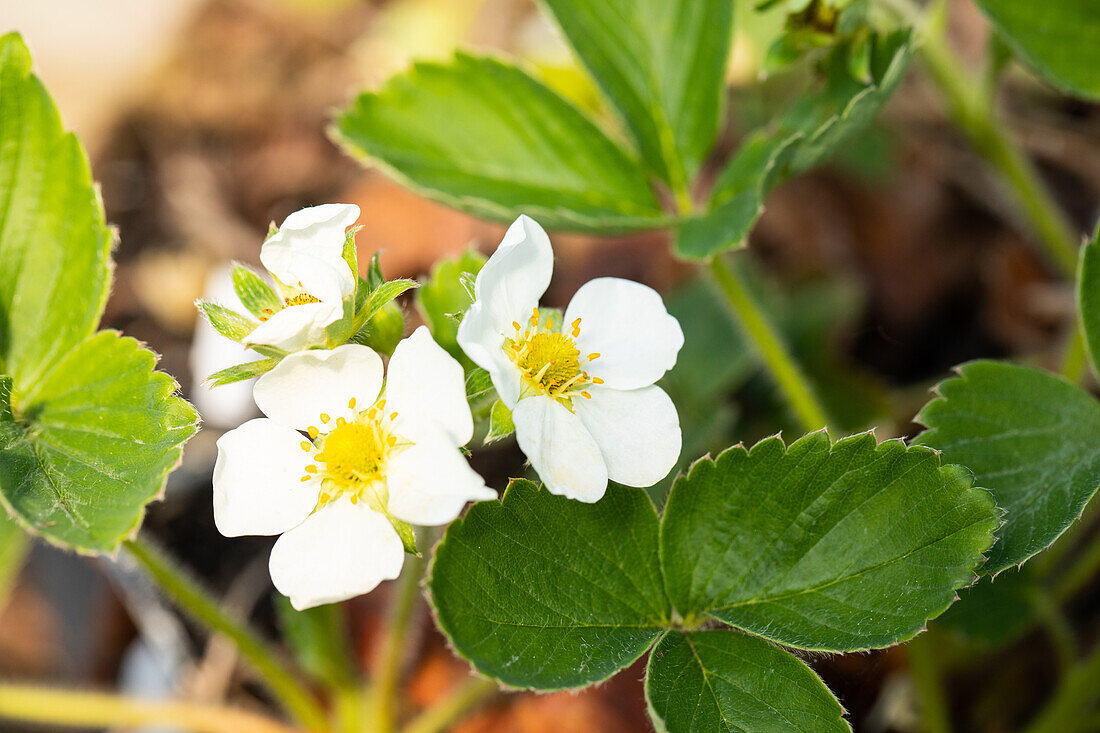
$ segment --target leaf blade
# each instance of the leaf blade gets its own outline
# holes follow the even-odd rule
[[[972,487],[963,468],[941,465],[935,452],[890,441],[877,445],[869,433],[832,442],[821,432],[808,435],[786,447],[778,437],[762,441],[749,450],[734,446],[715,459],[701,459],[673,485],[662,523],[661,554],[670,599],[682,615],[705,614],[787,645],[801,648],[843,651],[887,646],[911,637],[952,602],[956,589],[970,583],[999,521],[989,493]]]
[[[337,119],[333,134],[352,154],[365,159],[416,192],[479,217],[508,222],[519,212],[530,214],[548,228],[605,231],[655,228],[665,219],[642,168],[577,109],[524,70],[490,57],[457,53],[451,63],[418,63],[405,73],[392,77],[380,91],[361,94]]]
[[[643,491],[613,488],[599,503],[589,505],[558,497],[525,480],[513,480],[501,501],[478,503],[451,526],[437,548],[427,581],[438,624],[456,651],[483,674],[513,686],[545,690],[578,687],[605,679],[640,657],[660,634],[668,612],[657,560],[657,514]],[[627,537],[627,542],[610,541],[616,534]],[[542,651],[537,655],[523,653],[535,647]],[[553,548],[544,554],[534,548]]]

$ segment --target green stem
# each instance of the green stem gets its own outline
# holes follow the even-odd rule
[[[433,706],[412,721],[403,729],[403,733],[443,733],[452,725],[500,691],[499,685],[495,681],[479,678],[471,678],[439,703]]]
[[[135,727],[153,725],[164,725],[199,733],[295,733],[295,729],[253,713],[233,708],[175,702],[146,701],[99,693],[59,690],[26,685],[0,683],[0,717],[37,724],[81,727]]]
[[[1049,258],[1067,279],[1074,280],[1079,241],[1065,214],[1053,199],[1034,166],[1021,149],[1011,138],[996,115],[984,81],[966,72],[962,61],[949,46],[944,34],[945,22],[924,22],[920,52],[924,63],[932,79],[945,99],[953,122],[965,132],[974,147],[998,172],[1011,189],[1026,223]]]
[[[138,539],[125,542],[126,548],[151,576],[178,605],[206,626],[229,637],[237,646],[243,656],[250,662],[285,708],[300,724],[311,730],[324,730],[327,726],[325,714],[313,696],[262,640],[238,620],[233,618],[204,590],[181,569],[148,541]]]
[[[1025,729],[1025,733],[1073,733],[1084,730],[1088,721],[1087,710],[1100,696],[1100,644],[1089,655],[1075,666],[1070,673],[1066,675],[1052,697],[1030,725]]]
[[[424,557],[407,556],[402,573],[395,583],[389,609],[386,631],[382,637],[382,646],[374,672],[370,698],[371,702],[370,711],[373,718],[371,731],[375,733],[390,733],[395,730],[399,685],[406,646],[405,642],[419,597],[419,585],[425,563]],[[417,542],[423,551],[427,551],[425,533],[418,531]]]
[[[1067,379],[1076,384],[1081,380],[1085,373],[1088,359],[1084,335],[1079,323],[1075,320],[1073,324],[1072,334],[1065,350],[1060,371]]]
[[[1055,597],[1063,602],[1070,599],[1090,583],[1093,578],[1100,572],[1100,532],[1091,540],[1091,542],[1073,562],[1057,582],[1054,593]]]
[[[710,260],[710,271],[729,303],[733,312],[756,347],[761,357],[803,428],[807,431],[816,430],[827,426],[828,422],[825,411],[815,395],[807,379],[780,338],[776,329],[769,321],[745,285],[736,269],[724,257],[716,256]]]
[[[908,668],[918,693],[920,713],[923,733],[951,733],[952,727],[940,671],[933,646],[933,637],[926,632],[910,641],[905,647],[908,663]]]

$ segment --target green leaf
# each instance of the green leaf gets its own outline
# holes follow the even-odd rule
[[[970,583],[999,521],[989,492],[971,487],[968,473],[959,466],[941,466],[936,452],[890,440],[878,445],[870,433],[853,436],[831,444],[826,433],[809,433],[787,448],[778,437],[766,439],[748,450],[736,445],[714,460],[702,459],[674,483],[661,524],[661,553],[668,591],[674,607],[687,619],[706,613],[730,624],[794,647],[843,651],[887,646],[911,637],[951,603],[956,589]]]
[[[268,315],[283,308],[284,304],[269,284],[256,272],[242,265],[235,265],[232,271],[232,279],[234,288],[243,305],[257,318]]]
[[[17,580],[31,545],[30,538],[16,523],[13,519],[9,518],[4,510],[0,507],[0,613],[4,609],[7,599]]]
[[[95,331],[106,300],[110,278],[109,254],[114,233],[106,226],[102,206],[92,181],[85,153],[76,137],[63,131],[57,111],[47,91],[31,71],[31,58],[19,35],[12,33],[0,37],[0,274],[0,372],[12,377],[16,395],[30,390],[56,361]]]
[[[1083,247],[1079,259],[1079,265],[1077,277],[1077,295],[1082,329],[1093,369],[1100,375],[1100,229],[1094,239]]]
[[[197,416],[192,407],[174,395],[178,385],[168,375],[153,371],[155,357],[132,339],[104,330],[74,348],[13,405],[7,390],[0,388],[0,502],[25,526],[55,544],[89,553],[112,552],[140,526],[147,503],[163,493],[167,472],[179,462],[182,443],[195,431]],[[11,381],[3,378],[0,385],[10,388]]]
[[[207,380],[212,388],[260,376],[266,373],[275,367],[281,359],[275,357],[235,365],[218,371],[208,376]]]
[[[938,396],[926,405],[916,419],[930,429],[917,437],[919,443],[942,450],[945,460],[965,464],[974,474],[976,483],[991,491],[998,505],[1007,511],[1006,522],[983,570],[993,574],[1024,561],[1051,545],[1077,517],[1100,485],[1100,403],[1062,377],[1041,370],[999,362],[977,360],[957,368],[958,376],[940,383],[935,390]]]
[[[255,321],[223,306],[210,302],[198,301],[196,305],[210,324],[219,334],[233,341],[240,342],[246,338],[259,324]]]
[[[645,160],[659,176],[679,188],[692,179],[714,143],[720,118],[733,25],[733,0],[544,0],[570,44],[622,118]]]
[[[460,53],[449,64],[421,63],[390,79],[381,90],[362,94],[336,121],[336,135],[349,151],[364,158],[404,185],[428,197],[480,217],[506,222],[525,212],[550,229],[607,231],[656,228],[666,221],[643,168],[571,104],[523,70],[499,60]]]
[[[434,556],[428,583],[438,623],[456,651],[483,674],[513,686],[546,690],[577,687],[604,680],[640,657],[668,624],[670,612],[662,585],[658,556],[658,517],[643,490],[612,487],[599,503],[586,504],[554,495],[525,480],[513,480],[501,501],[479,502],[449,527]]]
[[[646,674],[646,695],[655,728],[666,733],[733,733],[737,731],[759,731],[801,733],[844,733],[851,730],[844,718],[842,706],[812,669],[789,653],[760,638],[727,630],[712,630],[686,633],[671,632],[659,642],[650,656]]]
[[[282,635],[301,668],[315,679],[333,688],[349,687],[354,683],[356,675],[354,664],[349,655],[352,644],[346,633],[345,621],[340,617],[343,611],[341,604],[328,604],[299,611],[295,610],[287,597],[275,593],[275,606]]]
[[[515,432],[515,427],[512,416],[511,410],[498,398],[492,405],[490,416],[489,429],[484,441],[485,445],[501,440]]]
[[[871,81],[855,80],[850,73],[851,45],[845,44],[832,50],[826,61],[827,83],[818,93],[800,96],[774,127],[767,127],[750,135],[745,144],[731,160],[715,185],[707,213],[681,225],[675,248],[680,256],[691,259],[703,259],[728,249],[741,246],[761,213],[766,195],[780,183],[823,162],[870,124],[901,81],[910,61],[912,38],[910,31],[899,31],[886,36],[875,36],[869,43]],[[861,47],[857,52],[868,53]]]
[[[1100,0],[1052,0],[1040,3],[1015,0],[975,0],[1017,56],[1050,82],[1068,93],[1089,99],[1100,99]]]
[[[469,368],[472,364],[457,343],[458,319],[473,302],[472,294],[468,291],[463,281],[463,275],[476,276],[487,259],[475,249],[469,249],[460,256],[441,260],[433,265],[429,278],[416,293],[417,306],[435,341]]]

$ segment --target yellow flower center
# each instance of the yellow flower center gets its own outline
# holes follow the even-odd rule
[[[536,393],[545,394],[572,410],[572,399],[577,396],[591,398],[587,388],[593,384],[603,384],[603,379],[591,377],[584,369],[584,365],[599,357],[598,352],[582,356],[575,341],[579,337],[581,319],[577,319],[571,324],[569,335],[558,330],[551,317],[544,320],[535,307],[526,327],[514,321],[515,333],[511,338],[506,337],[503,346],[506,353],[522,374],[525,394]]]
[[[332,429],[325,433],[315,426],[309,427],[308,433],[313,442],[303,440],[301,448],[310,452],[315,445],[321,448],[313,457],[314,462],[306,466],[302,482],[318,477],[322,479],[318,503],[318,509],[340,496],[347,496],[353,504],[363,499],[376,511],[385,512],[389,500],[384,469],[388,459],[412,444],[391,430],[398,413],[384,414],[385,401],[381,400],[368,410],[357,412],[350,421],[339,417],[333,422],[331,416],[322,412],[319,416],[319,423],[323,426],[333,423]],[[355,410],[355,398],[349,400],[349,408]]]
[[[295,295],[284,298],[284,308],[301,305],[320,302],[322,301],[307,292],[303,291]],[[259,321],[266,321],[274,314],[274,310],[270,308],[264,308],[259,317]]]

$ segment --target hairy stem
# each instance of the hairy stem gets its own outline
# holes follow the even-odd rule
[[[444,733],[454,723],[460,720],[489,699],[500,692],[499,685],[494,681],[481,678],[471,678],[438,703],[428,709],[412,721],[403,729],[403,733]]]
[[[154,702],[98,693],[52,689],[34,686],[0,683],[0,717],[37,724],[82,727],[134,727],[150,725],[163,725],[198,733],[296,733],[295,729],[253,713],[233,708],[175,702]]]
[[[382,647],[375,667],[369,697],[371,702],[372,730],[378,733],[390,733],[396,729],[397,706],[402,667],[406,647],[405,643],[419,598],[419,585],[425,564],[424,557],[407,556],[403,571],[395,583],[389,609],[386,629],[382,639]],[[426,534],[418,530],[417,543],[426,552]]]
[[[241,653],[251,664],[291,716],[310,730],[324,730],[327,724],[324,713],[316,700],[279,658],[256,634],[228,613],[202,588],[160,550],[141,538],[125,542],[126,549],[144,567],[151,577],[180,607],[209,628],[227,636],[236,644]]]
[[[1087,712],[1100,696],[1100,644],[1088,656],[1077,664],[1064,678],[1052,697],[1030,725],[1025,729],[1025,733],[1073,733],[1086,730],[1085,726],[1089,723]]]
[[[919,696],[919,710],[922,733],[951,733],[952,728],[948,706],[934,647],[934,637],[926,632],[911,640],[905,647],[908,663],[908,667]]]
[[[965,71],[963,62],[950,47],[945,36],[945,24],[942,18],[923,23],[920,49],[921,57],[930,76],[945,100],[952,120],[967,136],[974,147],[997,171],[1010,190],[1026,224],[1049,259],[1067,279],[1073,280],[1075,276],[1079,241],[1067,217],[1048,191],[1037,170],[997,117],[986,80]],[[903,3],[893,1],[895,8]],[[911,19],[919,23],[919,16]]]
[[[779,336],[775,327],[768,319],[743,282],[739,273],[721,255],[710,259],[710,271],[730,305],[732,312],[756,347],[760,356],[804,430],[811,431],[826,427],[828,423],[826,413],[801,369]]]

